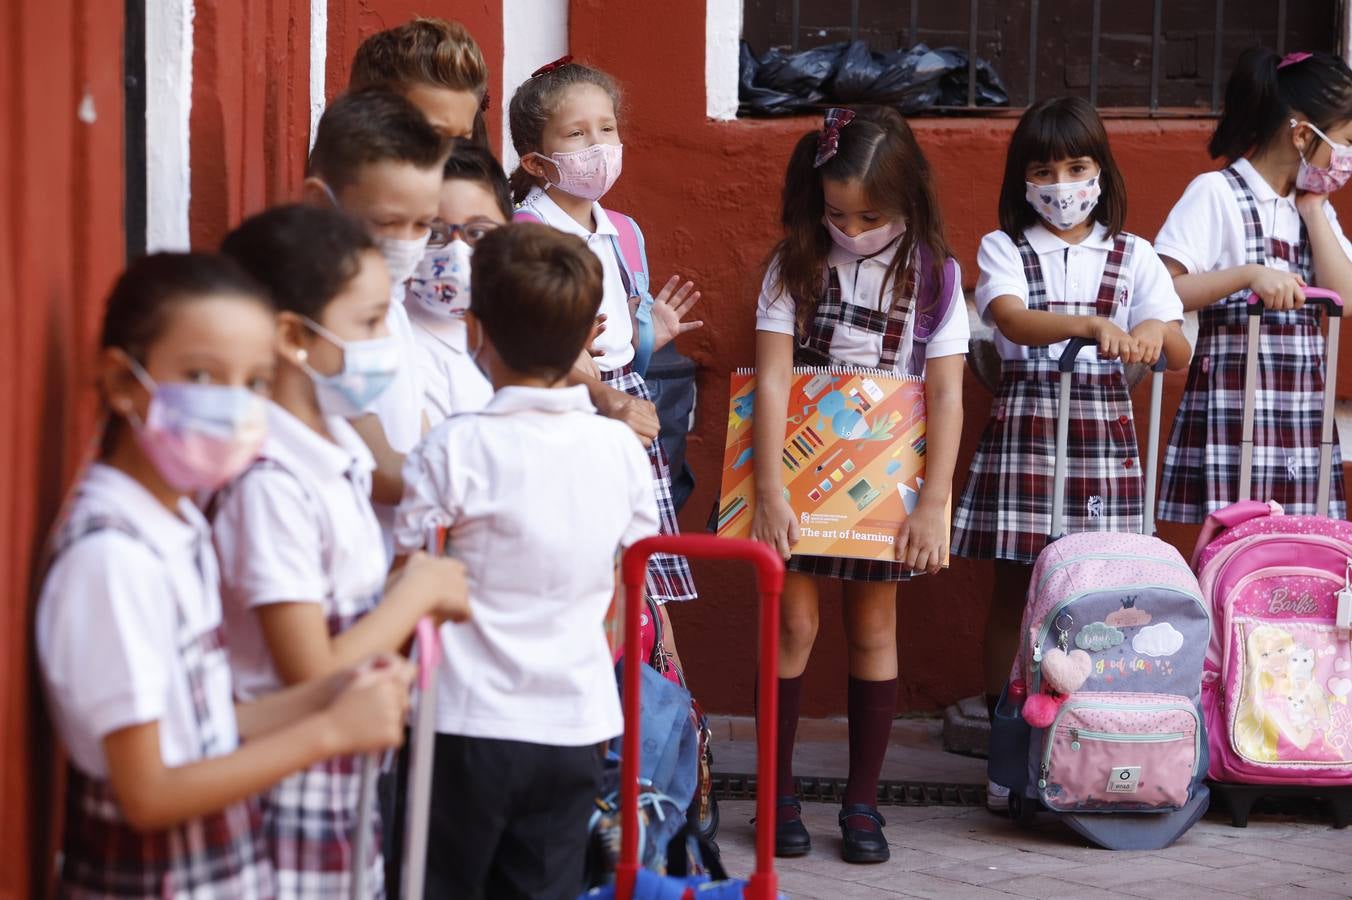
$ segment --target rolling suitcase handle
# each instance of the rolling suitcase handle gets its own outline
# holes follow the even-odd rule
[[[1093,340],[1077,337],[1069,340],[1058,361],[1059,379],[1057,424],[1053,487],[1052,520],[1049,539],[1054,540],[1064,535],[1064,509],[1068,463],[1068,436],[1072,380],[1075,363],[1081,350],[1096,344]],[[1156,483],[1165,355],[1162,350],[1159,358],[1152,367],[1149,416],[1144,479],[1144,499],[1142,515],[1142,534],[1153,536],[1156,532],[1155,509],[1157,492]]]
[[[1327,517],[1329,509],[1334,420],[1333,413],[1336,390],[1337,358],[1343,303],[1339,295],[1327,289],[1303,287],[1306,304],[1322,307],[1328,320],[1325,362],[1325,383],[1322,409],[1319,469],[1317,487],[1317,514]],[[1252,470],[1256,396],[1258,384],[1258,354],[1263,306],[1258,294],[1251,294],[1248,300],[1248,323],[1245,368],[1238,501],[1250,500],[1252,492]]]
[[[640,617],[647,560],[653,553],[668,553],[697,558],[750,561],[756,567],[760,604],[760,664],[759,679],[760,719],[758,730],[757,815],[761,823],[775,822],[775,737],[777,718],[777,677],[780,596],[784,578],[784,562],[768,545],[751,540],[689,534],[653,537],[641,540],[626,550],[621,561],[624,590],[624,641],[637,640],[641,627]],[[616,870],[616,898],[631,900],[638,871],[638,777],[640,757],[640,736],[637,726],[640,716],[641,654],[625,652],[623,678],[624,729],[621,764],[621,854]],[[774,827],[761,827],[756,830],[756,867],[744,894],[747,900],[774,900],[778,891],[773,865]]]

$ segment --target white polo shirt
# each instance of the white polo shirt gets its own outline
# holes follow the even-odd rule
[[[629,308],[629,300],[621,271],[615,243],[616,229],[606,212],[598,202],[591,205],[597,230],[589,232],[558,206],[547,191],[537,186],[527,195],[520,208],[551,227],[583,238],[602,264],[604,276],[604,292],[600,313],[607,315],[606,328],[594,345],[605,352],[594,360],[601,370],[607,372],[619,369],[632,362],[635,354],[633,344],[633,324]]]
[[[425,395],[418,363],[418,343],[404,303],[405,287],[401,284],[392,287],[391,303],[387,316],[387,326],[400,345],[400,366],[394,379],[377,399],[372,410],[379,419],[390,447],[397,453],[407,454],[422,437],[422,418]],[[375,512],[381,527],[388,562],[393,557],[393,540],[392,533],[395,505],[375,504]]]
[[[872,257],[860,257],[832,243],[827,263],[837,274],[842,302],[865,307],[871,310],[890,309],[892,285],[884,282],[899,245],[899,241]],[[949,306],[944,319],[932,333],[925,351],[926,359],[967,353],[970,331],[959,268],[955,262],[955,274]],[[756,329],[760,331],[795,335],[796,302],[777,285],[778,267],[772,264],[765,275],[757,305]],[[830,349],[831,355],[847,364],[873,367],[880,363],[884,335],[840,322],[835,326]],[[903,372],[911,356],[917,319],[913,309],[899,349],[895,371]]]
[[[203,739],[180,651],[180,621],[191,635],[207,635],[222,624],[216,562],[206,521],[192,504],[183,500],[175,517],[132,477],[101,462],[88,468],[68,516],[73,528],[98,515],[125,521],[137,531],[139,539],[109,527],[78,539],[55,560],[43,583],[36,615],[37,654],[56,726],[74,764],[87,775],[106,778],[108,770],[102,742],[107,735],[128,727],[157,721],[161,759],[169,768],[202,759]],[[231,753],[238,744],[229,666],[224,652],[210,653],[204,697],[219,754]]]
[[[1079,244],[1068,244],[1038,223],[1023,233],[1037,255],[1049,303],[1065,298],[1092,304],[1097,295],[1113,240],[1105,226],[1097,222],[1088,237]],[[1124,298],[1120,290],[1111,320],[1125,332],[1150,319],[1166,322],[1183,321],[1183,308],[1167,270],[1148,241],[1138,236],[1122,283],[1128,288]],[[976,294],[976,308],[984,323],[996,327],[989,307],[996,296],[1014,296],[1027,306],[1029,290],[1021,256],[1013,238],[998,230],[983,236],[978,253],[979,276]],[[1029,347],[1008,340],[995,327],[995,345],[1002,359],[1020,360],[1029,358]],[[1097,359],[1097,347],[1087,347],[1077,358],[1087,361]],[[1063,341],[1050,346],[1051,357],[1058,358],[1067,344]]]
[[[1231,185],[1222,170],[1217,170],[1195,177],[1170,212],[1154,243],[1158,255],[1176,260],[1190,274],[1223,270],[1247,264],[1245,227],[1242,212]],[[1295,205],[1295,192],[1280,196],[1247,159],[1239,159],[1232,165],[1253,195],[1265,236],[1274,237],[1295,245],[1300,239],[1301,217]],[[1322,207],[1346,254],[1352,260],[1352,245],[1343,233],[1333,206],[1326,201]],[[1267,264],[1282,271],[1294,271],[1294,266],[1280,258],[1270,258]]]
[[[622,715],[603,623],[612,599],[617,552],[638,540],[658,533],[659,524],[650,465],[640,442],[624,424],[597,416],[584,386],[555,389],[502,388],[482,412],[455,416],[435,428],[406,461],[404,498],[395,532],[402,553],[421,549],[428,526],[447,524],[450,553],[467,566],[472,619],[441,627],[445,655],[437,695],[437,728],[442,733],[562,746],[581,746],[606,740],[623,731]]]
[[[405,305],[414,330],[419,372],[424,391],[424,408],[431,424],[435,426],[453,414],[478,411],[487,405],[493,394],[492,386],[471,357],[468,348],[467,327],[463,320],[450,319],[427,312],[416,301],[408,300]]]
[[[222,593],[229,646],[237,693],[249,700],[282,687],[257,618],[257,607],[280,602],[321,603],[326,616],[351,616],[369,611],[382,595],[387,568],[381,534],[369,497],[373,457],[353,428],[342,418],[328,417],[325,422],[334,441],[325,439],[280,406],[269,404],[269,433],[261,454],[263,462],[246,472],[220,494],[213,522],[215,545],[222,561]]]

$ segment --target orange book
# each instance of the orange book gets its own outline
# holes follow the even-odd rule
[[[790,390],[786,433],[778,468],[785,496],[798,519],[800,540],[793,550],[796,555],[892,560],[896,537],[924,482],[926,421],[923,380],[870,368],[795,368]],[[756,382],[754,369],[742,369],[733,374],[717,527],[719,536],[749,537],[755,503],[752,426]]]

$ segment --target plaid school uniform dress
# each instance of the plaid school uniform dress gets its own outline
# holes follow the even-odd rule
[[[648,563],[645,582],[648,595],[660,604],[698,599],[688,560],[682,556],[667,554],[652,554]],[[659,441],[655,440],[647,450],[653,473],[660,524],[660,533],[664,535],[680,534],[672,493],[669,461]],[[618,369],[602,373],[602,381],[612,388],[649,402],[652,398],[645,381],[629,364]]]
[[[253,798],[153,833],[140,833],[126,821],[108,780],[83,773],[72,765],[68,771],[62,863],[58,896],[75,900],[107,896],[196,900],[200,898],[270,898],[276,896],[273,871],[267,855],[259,804]],[[203,760],[223,753],[212,723],[207,686],[212,676],[229,670],[220,622],[208,632],[193,633],[176,603],[178,650],[187,682]],[[53,559],[83,537],[106,529],[115,529],[153,548],[129,523],[97,516],[67,526],[55,544]]]
[[[361,786],[361,756],[349,754],[325,759],[278,782],[262,797],[263,829],[271,853],[279,897],[300,900],[313,897],[346,897],[350,893]],[[324,602],[328,635],[333,637],[347,630],[375,606],[381,596],[342,595],[332,585]],[[384,897],[384,863],[381,848],[381,823],[378,803],[372,806],[371,860],[365,880],[372,900]],[[350,473],[347,478],[355,493],[364,500],[370,487]],[[287,470],[266,457],[255,463],[251,470],[263,468]],[[332,547],[322,550],[325,571],[332,571]],[[318,508],[318,501],[307,493],[311,503]],[[375,791],[374,780],[368,788]]]
[[[855,366],[831,356],[831,346],[837,326],[842,325],[882,336],[882,346],[876,368],[889,371],[896,369],[901,347],[906,334],[915,300],[917,282],[914,262],[906,267],[901,290],[887,310],[844,302],[837,270],[829,267],[826,288],[803,335],[795,345],[794,366],[832,367]],[[795,554],[786,565],[787,570],[809,575],[855,581],[907,581],[912,576],[903,564],[892,561],[801,555]],[[919,361],[919,371],[910,371],[918,365],[914,356],[904,368],[907,375],[923,376],[923,359]]]
[[[1059,370],[1048,348],[1030,348],[1027,360],[1005,360],[991,415],[971,465],[971,473],[954,514],[953,554],[969,558],[993,558],[1031,564],[1046,545],[1051,523]],[[1064,518],[1066,533],[1093,531],[1139,531],[1142,522],[1143,486],[1130,399],[1120,361],[1077,361],[1072,382]],[[1112,316],[1117,306],[1128,302],[1130,261],[1136,237],[1124,232],[1114,238],[1096,295],[1090,299],[1049,298],[1036,251],[1022,234],[1017,242],[1028,287],[1028,309],[1068,315]]]
[[[1179,522],[1202,522],[1208,514],[1237,500],[1247,328],[1247,299],[1251,292],[1246,288],[1200,311],[1198,338],[1181,404],[1171,432],[1164,462],[1160,518]],[[1289,515],[1317,514],[1316,496],[1321,434],[1325,343],[1320,330],[1320,314],[1311,308],[1263,314],[1259,348],[1259,383],[1255,408],[1251,499],[1278,501]],[[1223,171],[1244,219],[1246,263],[1264,265],[1281,258],[1310,284],[1313,273],[1311,252],[1303,224],[1297,245],[1265,235],[1254,196],[1237,170],[1230,166]],[[1329,516],[1339,519],[1347,517],[1340,449],[1334,430]]]

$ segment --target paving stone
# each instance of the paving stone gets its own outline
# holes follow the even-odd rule
[[[1065,862],[1057,858],[1034,852],[1012,851],[974,861],[954,862],[928,868],[919,868],[918,873],[979,886],[998,888],[999,883],[1028,875],[1057,872],[1064,868]]]
[[[1308,887],[1297,885],[1270,886],[1253,891],[1248,896],[1259,898],[1263,900],[1346,900],[1348,892],[1329,888],[1326,883],[1320,886]]]

